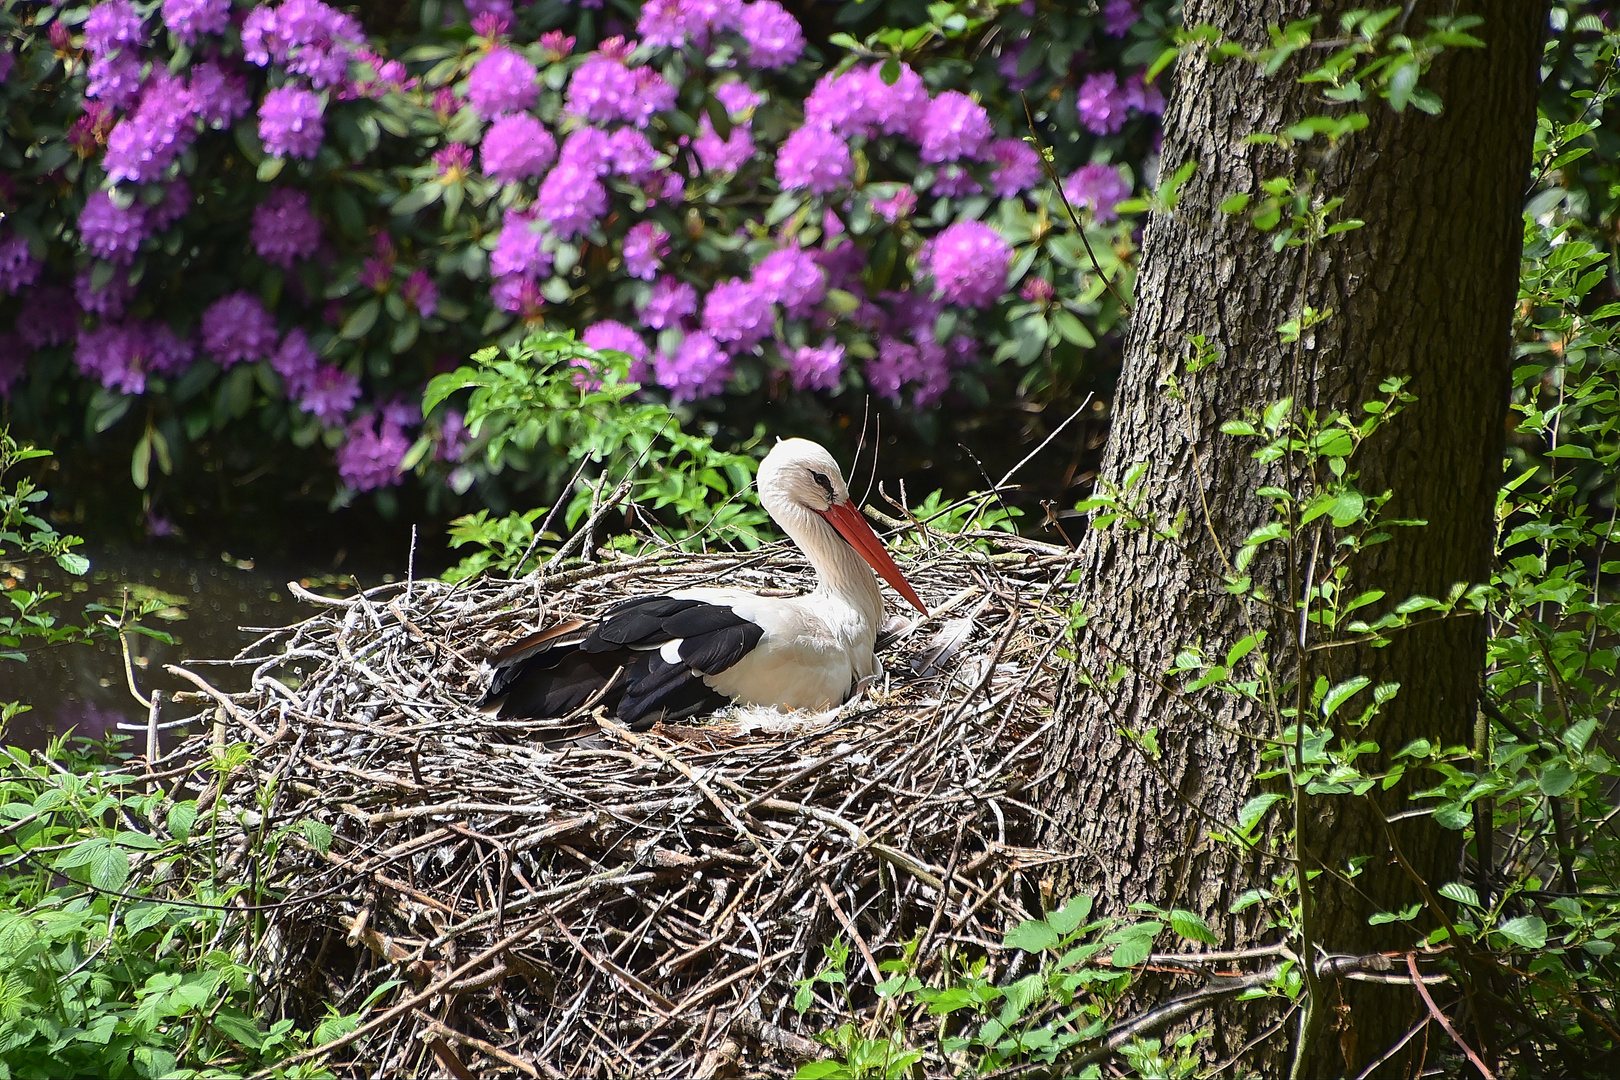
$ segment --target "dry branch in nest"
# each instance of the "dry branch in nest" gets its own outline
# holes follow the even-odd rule
[[[1029,849],[1040,747],[1062,679],[1069,553],[1000,533],[945,536],[923,529],[928,543],[906,568],[934,615],[902,626],[881,655],[887,674],[836,713],[766,717],[746,710],[639,734],[608,727],[588,744],[547,750],[548,722],[491,720],[475,711],[482,655],[560,618],[590,616],[629,596],[717,582],[763,590],[804,590],[812,584],[801,556],[780,544],[748,555],[658,553],[616,558],[522,580],[395,584],[322,605],[314,618],[265,635],[232,662],[252,672],[248,690],[225,694],[199,679],[203,731],[166,759],[199,763],[189,782],[232,823],[229,872],[260,884],[261,964],[275,1009],[308,1018],[329,1003],[350,1012],[389,982],[359,1029],[321,1051],[339,1072],[527,1076],[788,1074],[827,1051],[811,1039],[828,1015],[793,1011],[794,982],[815,974],[835,935],[852,944],[855,1021],[873,1017],[878,964],[921,935],[922,979],[939,981],[940,944],[983,955],[1036,904],[1041,879],[1057,855]],[[211,750],[239,741],[253,748],[250,761],[221,780],[203,766]]]

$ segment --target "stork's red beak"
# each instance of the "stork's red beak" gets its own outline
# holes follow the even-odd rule
[[[917,610],[926,616],[928,612],[925,606],[888,553],[866,520],[850,501],[842,504],[834,504],[824,511],[818,511],[874,570]]]

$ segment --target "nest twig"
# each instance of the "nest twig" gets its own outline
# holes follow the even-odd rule
[[[802,557],[782,545],[749,554],[627,556],[514,581],[398,583],[345,600],[322,598],[312,619],[264,635],[233,662],[250,674],[246,690],[229,694],[197,677],[203,730],[165,760],[203,762],[231,743],[247,743],[252,759],[222,778],[199,764],[187,780],[205,809],[219,801],[226,869],[257,886],[258,954],[273,1011],[317,1019],[324,1003],[352,1012],[384,985],[359,1028],[316,1051],[340,1072],[523,1076],[789,1074],[827,1050],[810,1036],[829,1026],[826,1013],[794,1011],[794,983],[814,975],[835,935],[852,944],[851,994],[835,1003],[856,1024],[874,1021],[879,964],[923,936],[920,977],[937,983],[950,948],[983,954],[1011,923],[1031,916],[1044,868],[1059,855],[1029,849],[1041,735],[1052,722],[1066,628],[1068,552],[1001,534],[946,536],[927,531],[906,572],[936,614],[904,628],[881,655],[887,674],[837,713],[769,722],[744,712],[637,734],[609,726],[590,744],[546,749],[553,724],[489,719],[474,710],[483,654],[560,618],[591,615],[628,596],[718,581],[763,590],[810,587]]]

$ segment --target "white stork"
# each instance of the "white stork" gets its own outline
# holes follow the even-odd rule
[[[844,703],[861,681],[879,671],[874,649],[885,606],[872,569],[924,615],[926,608],[853,503],[837,463],[823,446],[801,438],[779,441],[760,465],[757,481],[760,501],[770,516],[807,556],[818,577],[813,593],[789,598],[766,597],[741,589],[701,587],[633,599],[612,607],[598,621],[575,620],[547,629],[504,648],[492,658],[493,678],[478,707],[501,718],[562,718],[595,698],[618,722],[642,731],[661,720],[678,721],[732,702],[788,709],[821,709]]]

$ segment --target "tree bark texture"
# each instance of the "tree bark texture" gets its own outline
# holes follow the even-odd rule
[[[1200,643],[1215,658],[1251,631],[1221,584],[1222,560],[1267,516],[1254,488],[1288,478],[1252,459],[1253,442],[1221,435],[1219,424],[1294,393],[1308,408],[1357,410],[1389,375],[1407,376],[1417,400],[1354,459],[1363,493],[1395,492],[1385,516],[1427,519],[1427,528],[1396,529],[1354,569],[1360,587],[1387,589],[1385,605],[1489,579],[1508,396],[1510,325],[1521,252],[1521,204],[1528,177],[1545,6],[1525,0],[1419,1],[1408,16],[1414,36],[1433,15],[1480,13],[1486,48],[1447,50],[1423,80],[1445,103],[1439,117],[1368,101],[1369,127],[1332,148],[1283,149],[1244,141],[1332,108],[1296,76],[1327,54],[1315,49],[1267,79],[1248,64],[1184,55],[1166,117],[1161,173],[1198,162],[1172,213],[1156,213],[1146,227],[1137,297],[1102,475],[1118,483],[1133,463],[1149,462],[1145,504],[1165,523],[1186,516],[1179,547],[1118,526],[1089,532],[1080,547],[1089,622],[1079,637],[1079,662],[1095,673],[1126,665],[1122,682],[1073,689],[1061,734],[1050,743],[1047,846],[1080,852],[1062,884],[1117,912],[1136,900],[1203,912],[1233,949],[1271,940],[1261,907],[1229,915],[1237,896],[1289,872],[1286,863],[1248,857],[1211,837],[1257,789],[1260,744],[1244,736],[1278,734],[1262,711],[1205,693],[1196,711],[1165,689],[1178,646]],[[1315,672],[1336,682],[1358,673],[1402,688],[1365,735],[1389,754],[1419,736],[1449,745],[1470,742],[1486,639],[1483,620],[1463,617],[1402,634],[1387,649],[1322,653]],[[1311,864],[1342,868],[1353,855],[1372,856],[1353,890],[1318,876],[1318,932],[1323,948],[1348,954],[1409,946],[1418,932],[1411,923],[1369,928],[1367,916],[1411,904],[1418,895],[1368,804],[1346,796],[1313,798],[1304,846]],[[1324,993],[1340,1020],[1325,1031],[1314,1075],[1359,1071],[1417,1018],[1410,989],[1347,982]],[[1313,247],[1273,250],[1272,238],[1217,207],[1274,175],[1307,176],[1318,198],[1344,197],[1339,216],[1367,223]],[[1267,26],[1320,14],[1318,38],[1337,32],[1339,14],[1361,3],[1294,0],[1188,0],[1187,24],[1213,23],[1230,39],[1261,48]],[[1412,866],[1435,887],[1459,876],[1460,839],[1421,817],[1397,825],[1397,842]],[[1249,570],[1285,608],[1304,579],[1308,545],[1291,558],[1271,544]],[[1228,1006],[1218,1041],[1233,1050],[1262,1026],[1255,1005]],[[1277,327],[1304,304],[1333,314],[1294,346],[1280,340]],[[1194,377],[1185,370],[1195,333],[1216,345],[1220,361]],[[1276,655],[1298,615],[1257,613]],[[1157,728],[1162,757],[1152,762],[1121,731]],[[1378,797],[1386,810],[1400,805],[1411,783]],[[1185,398],[1166,392],[1167,377],[1178,379]]]

